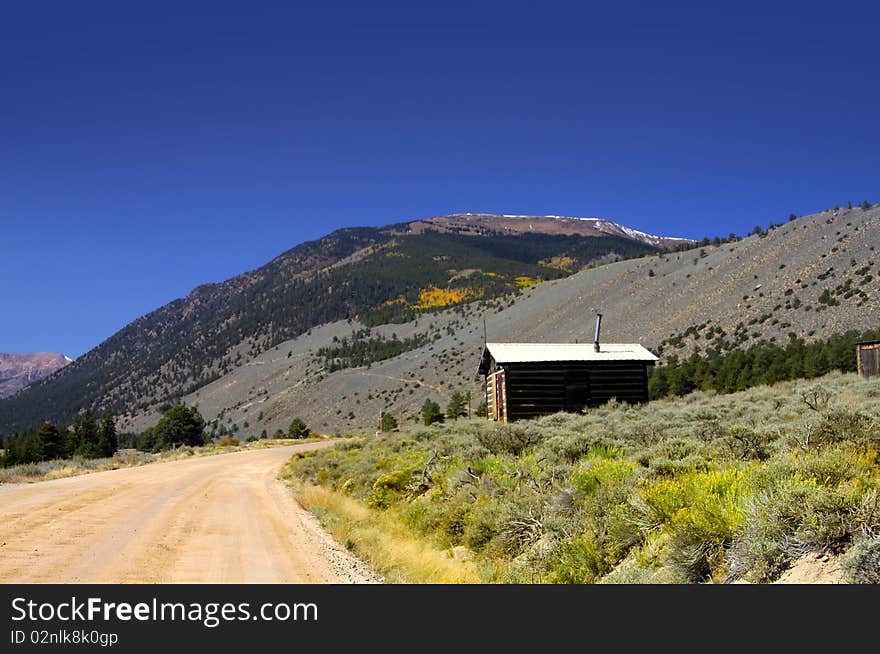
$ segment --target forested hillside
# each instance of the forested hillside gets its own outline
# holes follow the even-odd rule
[[[456,229],[410,229],[406,223],[379,228],[352,228],[339,230],[321,239],[299,245],[263,267],[218,284],[208,284],[135,321],[60,372],[0,404],[0,434],[32,428],[44,420],[68,421],[82,408],[123,413],[165,406],[229,372],[262,352],[322,324],[340,320],[358,320],[367,325],[406,321],[417,315],[476,300],[484,300],[515,292],[539,281],[563,277],[591,264],[655,252],[655,246],[621,236],[493,232],[473,236]]]

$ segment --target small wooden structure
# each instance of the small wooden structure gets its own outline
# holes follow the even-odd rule
[[[639,344],[600,344],[596,343],[581,344],[559,343],[486,343],[482,353],[478,372],[486,377],[486,399],[489,419],[505,422],[563,411],[579,412],[587,406],[601,405],[611,399],[634,403],[648,401],[647,368],[657,361],[658,357]]]
[[[869,342],[861,342],[856,344],[857,370],[859,376],[865,378],[876,376],[880,376],[880,341],[871,341]]]

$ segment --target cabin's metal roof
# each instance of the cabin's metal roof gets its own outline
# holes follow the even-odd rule
[[[576,344],[566,343],[486,343],[481,359],[481,370],[488,354],[499,363],[526,363],[550,361],[633,361],[656,362],[658,357],[639,344],[600,343],[600,351],[596,352],[593,343]]]

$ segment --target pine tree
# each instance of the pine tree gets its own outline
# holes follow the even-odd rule
[[[446,412],[446,417],[454,420],[460,417],[465,416],[467,411],[466,398],[460,391],[455,391],[451,393]]]
[[[294,439],[300,439],[305,438],[310,434],[310,429],[302,419],[298,418],[294,418],[289,426],[288,433],[288,437]]]
[[[115,416],[108,414],[103,417],[99,428],[97,445],[101,456],[106,457],[111,457],[116,451],[118,446],[116,429],[115,424]]]
[[[398,421],[394,417],[394,416],[386,412],[382,412],[380,418],[380,430],[383,432],[388,432],[393,430],[398,427]]]
[[[64,449],[64,442],[63,435],[56,425],[47,421],[41,427],[37,433],[37,437],[40,443],[43,460],[49,460],[63,458],[65,454]]]
[[[73,427],[76,446],[73,454],[87,458],[96,458],[100,456],[98,445],[98,429],[93,415],[89,409],[85,409],[78,414],[74,421]]]
[[[176,405],[168,410],[159,422],[154,428],[157,441],[156,445],[162,450],[173,445],[182,445],[197,446],[205,444],[205,435],[204,431],[206,424],[203,418],[196,408],[183,405]]]
[[[429,399],[426,399],[421,410],[422,418],[425,425],[429,425],[438,422],[443,422],[444,417],[441,411],[439,404]]]

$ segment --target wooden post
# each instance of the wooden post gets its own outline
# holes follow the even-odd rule
[[[509,410],[507,398],[506,387],[506,373],[502,370],[501,379],[501,386],[502,404],[504,411],[504,422],[507,423],[509,422]]]

